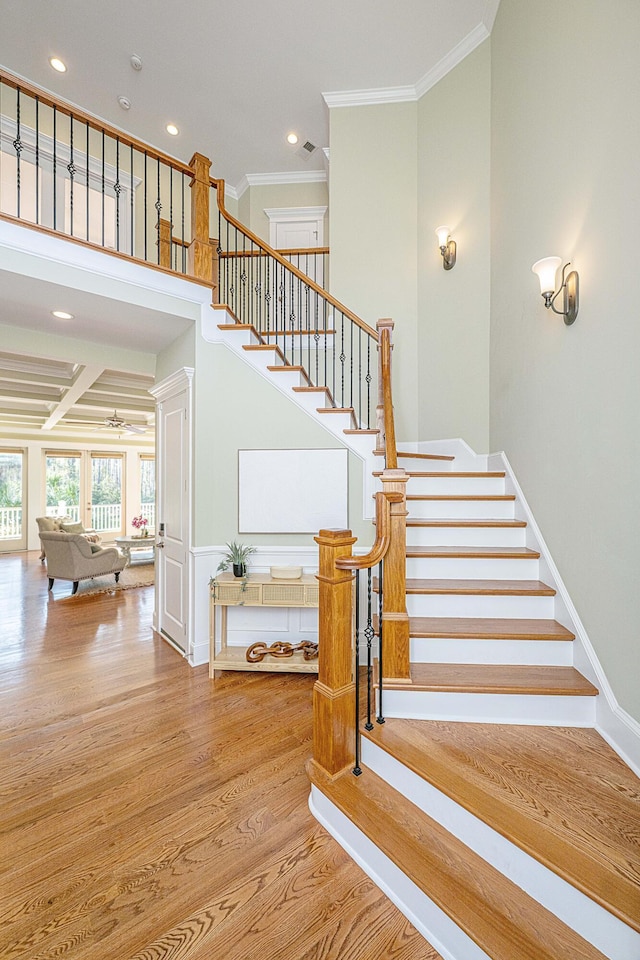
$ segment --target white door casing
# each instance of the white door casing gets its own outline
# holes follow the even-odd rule
[[[157,449],[157,537],[155,630],[187,656],[189,650],[189,556],[191,545],[191,462],[192,386],[193,368],[184,368],[152,388],[150,392],[156,397]]]

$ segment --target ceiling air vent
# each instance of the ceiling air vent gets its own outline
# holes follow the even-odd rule
[[[317,146],[308,140],[301,144],[298,148],[296,152],[297,155],[305,159],[307,159],[317,150]]]

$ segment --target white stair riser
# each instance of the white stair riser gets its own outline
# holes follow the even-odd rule
[[[385,690],[384,695],[384,715],[390,717],[468,722],[505,723],[532,725],[590,727],[596,725],[595,697],[432,692],[407,689],[403,690]]]
[[[243,345],[256,344],[260,343],[254,334],[253,336],[252,331],[240,329],[236,330],[223,331],[223,333],[228,342],[233,345],[234,349],[241,350]]]
[[[413,663],[501,664],[549,666],[573,666],[573,644],[569,641],[485,640],[467,640],[455,638],[434,639],[428,638],[410,638],[410,658]]]
[[[505,493],[505,479],[498,477],[460,477],[443,475],[436,477],[411,477],[408,482],[407,493],[414,495],[464,495],[468,496],[479,495],[500,495]],[[431,472],[429,466],[423,470],[419,468],[421,472]],[[412,467],[404,467],[410,471]]]
[[[409,616],[440,617],[517,618],[531,618],[554,619],[554,598],[543,596],[448,595],[428,595],[408,594],[406,599]]]
[[[640,936],[594,901],[454,801],[367,739],[362,740],[362,758],[364,764],[489,863],[612,960],[627,960],[640,955]]]
[[[537,580],[539,571],[539,559],[493,558],[469,558],[465,557],[455,558],[414,558],[408,557],[406,563],[406,574],[410,578],[445,579],[496,579]]]
[[[309,392],[305,391],[299,392],[295,391],[294,396],[295,401],[306,410],[313,414],[319,407],[329,407],[329,399],[326,392]],[[278,376],[282,376],[282,374],[275,374]]]
[[[514,501],[462,500],[445,499],[447,500],[407,501],[408,519],[508,519],[514,519]]]
[[[525,546],[526,536],[526,527],[491,527],[447,526],[415,527],[407,525],[407,545],[414,546]]]
[[[249,364],[263,371],[269,366],[279,366],[283,365],[282,358],[274,351],[251,350],[247,351],[242,351],[243,356]],[[284,374],[278,373],[271,376],[285,376]]]
[[[398,467],[402,468],[406,471],[418,470],[422,470],[426,472],[449,473],[457,468],[455,466],[455,461],[437,460],[425,460],[410,458],[405,458],[398,456]]]
[[[325,828],[371,879],[390,899],[444,960],[492,960],[489,956],[482,950],[431,900],[344,814],[313,785],[308,805],[312,814]]]
[[[306,382],[299,371],[291,370],[284,371],[282,367],[283,372],[269,372],[269,377],[280,387],[292,388],[295,386],[305,386]],[[292,394],[295,401],[297,394]],[[273,366],[274,364],[269,364]]]

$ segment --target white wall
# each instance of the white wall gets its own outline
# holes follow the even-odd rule
[[[490,41],[486,41],[418,101],[418,275],[419,439],[461,437],[478,452],[489,451],[489,291],[490,122],[491,78]],[[458,246],[458,260],[452,271],[444,271],[435,233],[436,226],[447,223]]]
[[[640,154],[640,5],[634,0],[584,0],[578,5],[570,0],[502,0],[491,39],[493,83],[492,103],[491,446],[507,452],[621,706],[640,721],[640,574],[638,492],[640,485],[640,386],[639,261],[640,181],[637,158]],[[529,270],[536,259],[553,254],[571,261],[581,274],[581,312],[572,328],[543,308],[537,280]]]

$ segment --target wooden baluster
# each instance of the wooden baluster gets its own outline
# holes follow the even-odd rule
[[[162,218],[159,221],[158,239],[157,243],[159,247],[159,265],[164,268],[168,269],[172,268],[171,256],[172,252],[172,225],[170,221]]]
[[[384,563],[383,618],[383,679],[405,682],[410,682],[410,659],[409,618],[406,607],[406,490],[408,474],[402,469],[385,469],[381,476],[383,491],[401,493],[403,499],[398,502],[391,502],[390,542]]]
[[[199,153],[194,153],[189,165],[192,170],[192,178],[190,183],[191,193],[191,242],[188,249],[187,270],[189,275],[207,282],[212,283],[212,264],[209,234],[210,172],[211,161]]]
[[[315,762],[333,777],[353,765],[355,754],[355,689],[354,680],[352,612],[353,596],[353,573],[336,569],[336,560],[351,555],[352,546],[356,541],[349,530],[324,529],[315,540],[319,547],[319,645],[318,678],[313,691],[314,726],[313,741]]]

